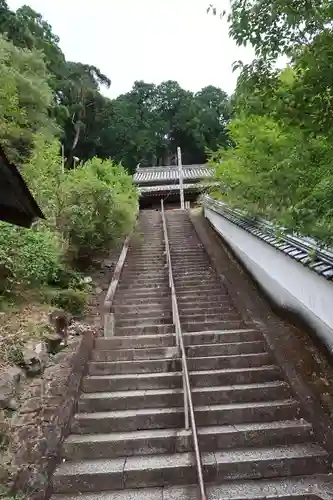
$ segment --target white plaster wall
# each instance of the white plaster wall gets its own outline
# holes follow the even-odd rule
[[[204,207],[205,216],[211,223],[215,229],[230,246],[241,261],[275,303],[296,312],[302,316],[318,334],[329,348],[333,352],[333,284],[288,256],[279,251],[270,245],[237,226],[209,208]]]

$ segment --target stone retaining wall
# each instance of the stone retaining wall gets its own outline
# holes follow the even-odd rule
[[[87,331],[78,341],[67,350],[60,353],[55,357],[55,364],[45,370],[43,378],[33,381],[27,393],[24,403],[13,420],[11,443],[11,450],[13,457],[13,464],[15,471],[15,490],[23,493],[26,500],[43,500],[49,497],[49,479],[54,470],[58,460],[60,447],[69,430],[71,419],[75,411],[81,383],[93,347],[94,335],[93,331]]]

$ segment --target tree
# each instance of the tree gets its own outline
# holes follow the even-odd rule
[[[37,52],[24,49],[19,49],[0,35],[0,112],[1,116],[0,129],[0,137],[9,155],[12,160],[20,161],[28,155],[32,147],[34,134],[43,130],[45,133],[56,130],[47,113],[52,101],[52,94],[47,82],[47,71],[41,55]]]
[[[296,46],[308,44],[328,25],[332,22],[333,14],[333,8],[332,3],[325,0],[252,0],[247,1],[241,0],[231,0],[231,12],[228,18],[230,25],[230,36],[234,38],[238,45],[250,43],[255,49],[257,56],[275,58],[280,54],[291,54]]]

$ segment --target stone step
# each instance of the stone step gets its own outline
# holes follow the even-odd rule
[[[149,334],[153,334],[160,335],[168,333],[174,333],[175,330],[174,325],[163,324],[155,325],[138,326],[128,327],[122,327],[116,326],[115,333],[118,336],[134,336],[132,335],[143,336]]]
[[[155,359],[133,360],[128,361],[122,360],[101,362],[101,361],[94,362],[94,361],[89,362],[88,369],[90,375],[111,375],[115,374],[171,372],[181,370],[181,360],[178,352],[176,357],[164,359]],[[272,364],[273,360],[271,354],[265,353],[255,353],[205,357],[192,357],[188,359],[187,364],[190,371],[206,370],[233,369],[248,367],[255,367]]]
[[[238,342],[217,344],[207,344],[191,345],[186,348],[186,354],[188,358],[193,357],[197,357],[229,355],[257,353],[263,353],[267,351],[266,343],[263,341],[250,341],[246,342]]]
[[[153,375],[149,373],[106,375],[91,375],[84,378],[82,387],[84,392],[103,392],[123,390],[179,388],[182,387],[182,376],[181,372],[168,372],[162,373],[158,372]],[[281,380],[281,373],[278,367],[270,365],[258,367],[233,369],[206,370],[190,372],[190,380],[193,387],[215,386],[224,385],[247,384],[276,381]]]
[[[183,294],[187,291],[190,291],[192,288],[194,292],[195,291],[197,290],[201,292],[206,291],[211,295],[214,295],[216,291],[217,292],[223,292],[223,285],[219,283],[216,282],[212,283],[209,282],[205,283],[197,282],[193,285],[190,281],[189,283],[183,282],[185,283],[179,283],[176,287],[176,294]]]
[[[129,286],[138,287],[152,287],[154,288],[162,286],[166,283],[168,286],[168,275],[152,277],[147,277],[138,275],[136,276],[124,276],[121,280],[119,286],[120,289],[125,288]]]
[[[137,308],[136,306],[132,306],[129,310],[120,310],[116,307],[114,307],[114,312],[116,316],[116,320],[119,319],[128,319],[126,320],[135,319],[138,321],[140,317],[148,318],[149,317],[155,318],[160,317],[172,316],[171,304],[169,304],[168,307],[162,308],[164,307],[155,307],[157,306],[151,307],[150,305],[146,305],[144,309],[143,307]]]
[[[183,333],[184,344],[190,347],[198,345],[215,345],[254,342],[263,342],[263,335],[259,330],[244,329],[234,330],[215,332],[203,332]],[[111,338],[107,338],[99,337],[95,339],[95,351],[103,350],[139,348],[158,347],[165,346],[163,347],[176,346],[176,339],[175,334],[165,334],[159,335],[153,334],[151,335],[147,334],[140,337],[136,336],[115,336]]]
[[[66,460],[94,460],[104,458],[111,458],[142,455],[179,453],[193,451],[192,436],[191,430],[177,429],[150,429],[150,430],[100,434],[93,434],[71,435],[65,440],[63,448],[63,455]],[[279,421],[244,424],[235,426],[210,426],[198,428],[198,439],[201,452],[209,452],[221,449],[225,450],[239,448],[274,446],[283,445],[287,442],[291,445],[311,441],[312,425],[302,420],[292,420],[290,421]]]
[[[172,318],[172,313],[161,313],[163,314],[158,314],[154,316],[143,316],[135,317],[131,319],[123,319],[116,316],[116,327],[136,327],[141,328],[145,326],[160,325],[164,324],[169,325],[173,323]]]
[[[205,273],[198,271],[195,276],[190,276],[185,273],[181,275],[176,274],[174,275],[174,279],[176,290],[177,290],[180,285],[185,284],[192,284],[195,286],[200,284],[204,284],[211,285],[220,284],[219,280],[216,279],[216,275],[210,274]]]
[[[206,291],[199,291],[185,290],[181,293],[177,289],[177,298],[178,304],[185,304],[188,308],[190,304],[201,303],[206,302],[213,303],[217,302],[222,304],[227,303],[225,304],[230,304],[230,297],[222,288],[219,292],[214,295],[208,295]]]
[[[240,322],[240,315],[235,311],[229,312],[225,312],[221,307],[218,313],[209,313],[208,311],[203,313],[201,309],[198,308],[196,314],[192,314],[186,315],[182,313],[180,315],[180,320],[181,324],[188,323],[208,322],[219,321],[227,322],[232,321]]]
[[[144,335],[140,337],[136,336],[115,336],[111,338],[107,338],[99,337],[95,339],[95,349],[93,353],[101,351],[101,352],[110,350],[125,349],[142,349],[154,347],[158,348],[163,347],[170,347],[176,345],[176,339],[175,334],[170,334],[158,335],[154,334],[152,335]],[[184,338],[185,341],[185,335]]]
[[[171,298],[170,294],[170,290],[162,292],[156,293],[157,292],[147,294],[143,294],[142,296],[133,295],[128,297],[126,293],[122,294],[117,293],[114,301],[114,305],[118,307],[121,306],[126,307],[130,306],[130,307],[134,306],[136,307],[140,305],[145,306],[149,305],[151,303],[163,305],[164,304],[170,304]]]
[[[124,282],[131,282],[137,280],[137,279],[150,281],[155,280],[161,281],[162,280],[168,280],[169,274],[168,276],[168,271],[165,266],[159,270],[154,269],[154,270],[149,269],[145,271],[136,270],[131,272],[127,270],[122,272],[121,281]]]
[[[196,470],[194,453],[185,453],[128,457],[72,462],[66,462],[60,465],[53,477],[53,493],[92,492],[114,490],[120,490],[131,488],[166,486],[172,484],[177,485],[196,484]],[[316,444],[308,443],[289,446],[280,446],[265,448],[243,449],[230,450],[211,453],[204,453],[202,457],[204,472],[204,479],[208,482],[213,482],[240,479],[255,479],[259,477],[267,478],[296,475],[313,474],[327,472],[328,468],[326,452]]]
[[[85,412],[119,410],[142,408],[178,407],[183,405],[183,388],[171,389],[131,390],[110,392],[82,393],[78,403],[78,411]],[[194,405],[205,405],[221,403],[234,403],[286,399],[291,396],[290,390],[288,386],[285,382],[278,381],[254,384],[219,386],[197,387],[192,389],[192,397]]]
[[[171,297],[166,299],[156,301],[133,304],[118,304],[113,307],[116,314],[129,314],[147,310],[153,310],[157,311],[164,310],[168,307],[171,307]]]
[[[181,361],[179,357],[178,359],[172,358],[166,359],[149,359],[130,361],[120,360],[122,361],[100,362],[89,362],[89,374],[93,375],[122,374],[127,374],[134,373],[132,374],[147,373],[168,372],[179,371],[181,368]]]
[[[159,282],[155,281],[152,281],[148,283],[125,283],[121,282],[118,286],[117,290],[124,292],[124,290],[125,290],[129,289],[131,294],[140,293],[140,292],[145,290],[150,291],[157,289],[168,290],[169,288],[169,284],[167,279],[166,279]]]
[[[82,412],[77,413],[72,421],[72,432],[76,434],[96,433],[119,432],[139,430],[169,428],[184,428],[184,410],[182,405],[178,407],[156,408],[140,408],[87,413]],[[300,418],[300,408],[298,402],[290,398],[285,400],[222,404],[196,406],[195,415],[197,426],[231,425],[254,422],[268,422],[276,420],[290,420]]]
[[[166,297],[170,300],[170,290],[169,286],[166,286],[162,288],[134,288],[130,287],[128,290],[124,289],[118,289],[117,292],[118,297],[121,297],[121,303],[126,303],[126,300],[130,302],[130,303],[134,303],[136,299],[144,299],[148,302],[152,298],[155,300],[160,300],[160,298]]]
[[[239,329],[245,326],[244,321],[240,320],[235,320],[223,321],[220,320],[216,321],[211,321],[203,322],[205,321],[189,322],[182,322],[181,325],[183,333],[188,332],[198,332],[220,330],[224,330]]]
[[[179,349],[175,346],[171,347],[141,347],[129,349],[123,349],[103,350],[95,349],[92,354],[92,361],[102,362],[113,361],[122,361],[145,360],[153,360],[174,358],[180,356]]]
[[[211,303],[207,302],[205,303],[201,303],[196,305],[190,304],[179,304],[179,309],[180,315],[185,316],[190,316],[198,314],[199,312],[204,315],[209,314],[218,314],[223,311],[224,315],[226,313],[236,312],[235,308],[232,303],[227,302],[223,304],[216,302]]]
[[[94,349],[92,356],[92,361],[118,361],[123,360],[127,361],[143,359],[162,359],[178,357],[178,348],[171,343],[171,347],[156,347],[146,347],[134,345],[133,348],[120,348],[121,343],[114,342],[109,344],[114,346],[118,345],[118,347],[110,348]],[[216,355],[234,355],[239,354],[262,353],[266,352],[266,345],[264,341],[240,342],[217,344],[201,344],[188,346],[186,350],[187,357],[208,357]]]

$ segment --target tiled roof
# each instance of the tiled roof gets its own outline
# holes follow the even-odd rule
[[[163,166],[157,167],[137,168],[136,172],[133,177],[136,184],[141,184],[153,182],[173,181],[179,179],[179,166]],[[188,180],[201,179],[211,177],[215,171],[208,165],[183,165],[183,177],[184,181]]]
[[[283,228],[275,227],[272,223],[262,220],[254,222],[246,218],[242,212],[236,209],[232,209],[222,202],[214,199],[209,196],[205,196],[203,201],[205,206],[221,215],[228,220],[232,222],[253,235],[263,240],[274,247],[302,264],[328,280],[333,281],[333,249],[329,248],[323,249],[319,242],[307,237],[300,237],[296,235],[283,233]],[[279,228],[281,230],[279,236],[276,235]]]
[[[151,193],[157,193],[175,191],[179,191],[180,187],[179,188],[179,183],[168,185],[164,185],[166,184],[151,186],[146,186],[138,187],[140,194]],[[183,185],[184,191],[195,190],[201,191],[205,188],[210,187],[215,183],[189,183]]]

